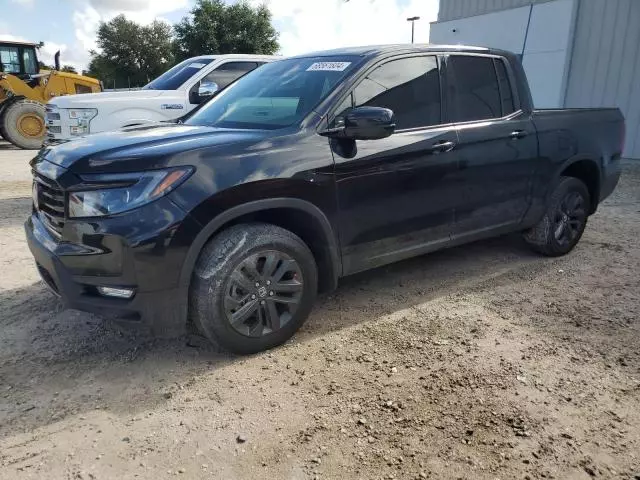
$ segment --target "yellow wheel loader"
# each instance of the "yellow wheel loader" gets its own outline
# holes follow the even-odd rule
[[[59,62],[59,51],[56,55],[55,69],[51,71],[45,70],[40,71],[37,55],[38,44],[28,43],[0,41],[0,136],[18,147],[26,149],[37,149],[41,147],[45,136],[45,105],[51,98],[62,95],[101,92],[102,88],[100,81],[89,77],[60,71]]]

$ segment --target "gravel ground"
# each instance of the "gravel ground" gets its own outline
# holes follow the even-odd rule
[[[271,352],[245,357],[225,356],[190,338],[160,341],[120,329],[86,313],[63,310],[39,280],[24,239],[22,224],[31,204],[27,162],[32,153],[11,151],[0,145],[4,182],[0,182],[0,474],[0,479],[155,479],[175,477],[189,479],[420,479],[424,478],[523,479],[640,478],[640,246],[640,162],[626,162],[620,187],[592,218],[581,244],[564,259],[544,259],[530,252],[516,236],[506,237],[440,252],[349,278],[332,294],[321,298],[309,321],[290,343]]]

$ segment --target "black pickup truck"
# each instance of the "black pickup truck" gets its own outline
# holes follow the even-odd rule
[[[309,315],[317,293],[335,288],[340,277],[436,250],[510,232],[522,232],[527,242],[544,255],[563,255],[572,250],[582,235],[589,217],[618,184],[625,122],[618,109],[535,110],[522,66],[512,53],[482,48],[403,45],[341,49],[275,61],[251,72],[180,123],[134,128],[96,135],[41,150],[33,162],[33,211],[26,223],[27,239],[43,280],[71,307],[148,323],[158,334],[181,333],[188,324],[229,350],[248,354],[275,346],[290,338]]]

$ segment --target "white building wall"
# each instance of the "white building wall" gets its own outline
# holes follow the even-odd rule
[[[485,14],[495,11],[515,8],[523,6],[533,4],[543,3],[551,0],[440,0],[438,18],[439,22]]]
[[[465,18],[431,24],[430,43],[439,44],[465,44],[505,49],[523,55],[523,65],[529,79],[535,106],[539,108],[555,108],[563,105],[571,50],[575,11],[575,0],[557,0]]]
[[[529,19],[530,6],[481,15],[442,22],[436,22],[431,24],[429,44],[462,44],[478,46],[487,46],[522,53]]]
[[[572,0],[572,8],[562,0],[440,0],[439,21],[431,25],[431,43],[472,44],[501,48],[524,54],[524,63],[537,107],[619,107],[625,115],[627,127],[625,157],[640,159],[640,0]],[[531,22],[523,22],[523,14],[526,10],[531,12]]]
[[[535,106],[539,108],[554,108],[563,106],[571,55],[574,20],[574,0],[559,0],[532,6],[531,16],[528,33],[524,50],[523,65],[529,81]]]
[[[581,0],[578,11],[573,52],[565,102],[565,107],[605,107],[616,106],[620,108],[625,116],[627,124],[625,157],[640,159],[640,0]]]

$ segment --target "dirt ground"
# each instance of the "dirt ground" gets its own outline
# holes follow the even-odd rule
[[[6,172],[0,189],[0,479],[210,479],[570,479],[607,478],[640,479],[640,162],[626,162],[620,187],[592,219],[576,252],[562,259],[544,259],[530,252],[515,235],[440,252],[346,279],[335,293],[322,297],[305,327],[286,346],[247,358],[221,354],[189,338],[155,341],[141,334],[126,333],[90,314],[63,310],[39,280],[24,239],[22,223],[32,204],[25,160],[2,163]],[[0,145],[0,154],[15,157]]]

